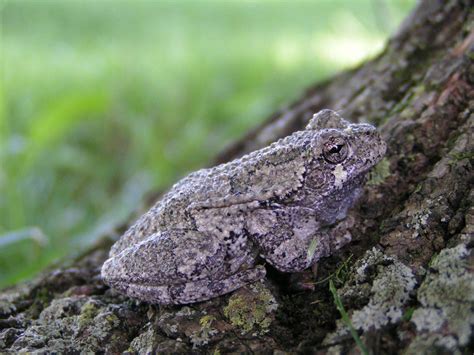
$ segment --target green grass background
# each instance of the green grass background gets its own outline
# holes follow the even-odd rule
[[[227,144],[261,121],[277,108],[291,101],[307,86],[380,51],[385,40],[414,5],[414,0],[224,1],[4,1],[0,2],[1,31],[0,36],[1,65],[0,100],[0,286],[5,286],[29,277],[55,259],[83,248],[127,218],[149,191],[167,187],[180,176],[201,166]]]

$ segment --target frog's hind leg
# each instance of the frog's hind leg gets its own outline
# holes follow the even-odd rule
[[[231,292],[249,283],[257,281],[261,279],[265,276],[265,268],[260,265],[254,268],[241,271],[229,276],[230,277],[220,280],[206,278],[199,280],[180,284],[159,286],[134,284],[127,285],[123,290],[128,296],[141,299],[152,303],[167,304],[184,304],[203,301]]]
[[[105,282],[114,288],[132,297],[146,301],[165,304],[175,304],[197,302],[227,293],[264,276],[264,269],[254,268],[255,252],[251,243],[242,235],[233,238],[223,240],[221,236],[206,234],[193,230],[168,230],[155,233],[139,243],[133,245],[110,258],[103,265],[101,274]]]

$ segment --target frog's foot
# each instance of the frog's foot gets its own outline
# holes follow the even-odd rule
[[[185,283],[170,285],[149,285],[131,283],[127,284],[118,284],[112,286],[131,297],[152,303],[167,304],[184,304],[203,301],[231,292],[245,285],[262,279],[265,275],[265,268],[260,265],[254,268],[238,272],[225,279],[218,280],[207,278],[195,281]]]

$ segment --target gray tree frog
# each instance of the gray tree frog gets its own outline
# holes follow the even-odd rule
[[[281,272],[296,272],[304,270],[325,256],[329,255],[350,240],[350,235],[343,230],[341,222],[361,192],[367,171],[381,159],[387,147],[374,127],[368,124],[351,124],[329,109],[315,114],[305,129],[294,133],[266,147],[224,164],[192,173],[174,185],[169,192],[133,225],[112,247],[109,258],[102,267],[102,276],[106,283],[125,294],[148,302],[164,304],[184,304],[206,300],[232,291],[264,277],[265,273],[262,258]]]

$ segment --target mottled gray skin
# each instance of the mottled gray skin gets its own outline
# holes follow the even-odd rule
[[[284,272],[302,271],[348,242],[351,238],[341,222],[359,195],[368,170],[381,159],[387,147],[373,126],[366,124],[350,124],[333,111],[323,110],[314,116],[306,128],[232,162],[194,172],[180,181],[127,231],[111,249],[110,257],[103,265],[102,276],[106,283],[125,294],[146,301],[163,304],[182,304],[206,300],[227,293],[264,277],[266,269],[256,261],[259,255],[277,269]]]

